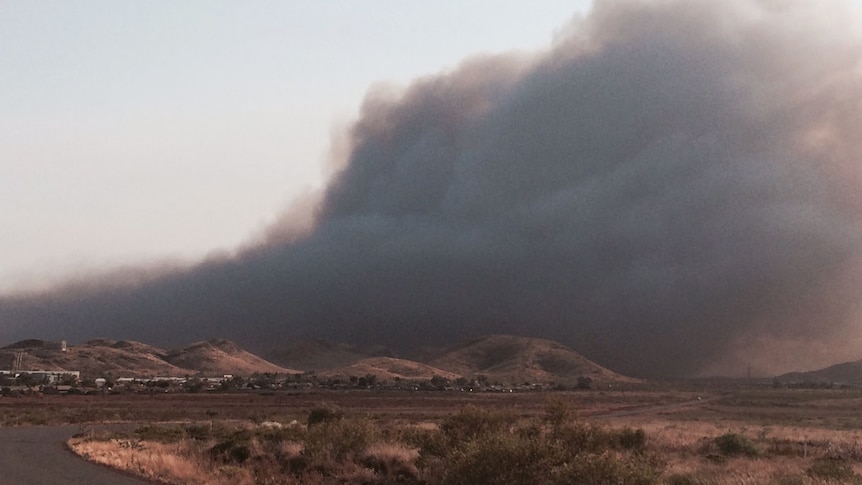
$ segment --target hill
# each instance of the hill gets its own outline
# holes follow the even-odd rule
[[[598,383],[632,383],[640,381],[616,373],[598,365],[559,343],[548,340],[507,335],[490,335],[467,342],[451,349],[443,355],[427,362],[432,366],[466,377],[486,376],[491,383],[497,381],[508,384],[533,383],[553,383],[575,384],[579,377],[587,377]]]
[[[837,384],[848,385],[857,385],[862,384],[862,360],[847,362],[833,365],[822,369],[804,372],[793,372],[784,374],[777,377],[780,382],[787,383]]]
[[[305,339],[294,342],[285,348],[274,350],[265,355],[268,360],[281,366],[304,371],[319,371],[336,369],[349,366],[361,360],[373,357],[393,357],[391,351],[382,347],[374,347],[366,349],[343,343],[332,343],[322,339]]]
[[[13,350],[17,349],[40,348],[44,348],[50,345],[55,343],[51,342],[47,342],[43,340],[35,339],[25,339],[6,346],[1,349],[8,349]]]
[[[345,378],[373,375],[380,379],[426,380],[436,376],[452,379],[485,376],[489,381],[507,384],[546,383],[574,384],[582,377],[588,377],[597,383],[630,383],[639,381],[613,372],[594,363],[561,344],[547,340],[507,335],[490,335],[461,344],[424,363],[396,358],[385,348],[362,349],[346,344],[334,344],[321,340],[305,340],[272,354],[278,358],[275,363],[248,352],[231,341],[220,339],[196,342],[174,350],[165,350],[139,342],[124,340],[97,339],[78,345],[71,345],[63,352],[61,343],[36,340],[24,340],[0,349],[0,369],[12,369],[17,360],[19,370],[80,371],[83,375],[93,377],[106,375],[138,377],[205,375],[250,375],[256,373],[300,373],[292,369],[315,370],[320,376]],[[828,378],[834,381],[847,381],[851,379]]]
[[[435,376],[452,379],[457,379],[460,375],[433,367],[429,365],[407,360],[389,357],[373,357],[360,360],[348,366],[330,370],[318,374],[324,377],[347,379],[352,376],[358,377],[373,375],[379,380],[392,380],[396,379],[423,381],[428,380]]]
[[[58,347],[45,342],[33,340],[23,341],[0,349],[0,366],[7,369],[11,368],[17,352],[22,354],[19,370],[52,370],[79,371],[84,375],[92,376],[107,375],[163,376],[168,375],[186,375],[191,370],[178,368],[164,360],[165,351],[141,343],[126,341],[118,342],[106,339],[98,339],[74,346],[69,346],[65,352]]]
[[[78,345],[70,345],[64,352],[58,343],[36,340],[25,340],[0,349],[0,369],[12,369],[18,355],[20,359],[19,370],[81,371],[82,376],[95,377],[109,375],[120,377],[140,377],[202,375],[222,375],[226,374],[247,375],[258,372],[274,372],[289,373],[294,371],[277,366],[241,349],[233,343],[225,340],[217,340],[196,343],[177,350],[165,350],[139,342],[123,340],[97,339]]]
[[[196,342],[180,349],[172,350],[166,354],[165,361],[180,368],[193,369],[198,372],[206,374],[228,374],[249,375],[255,373],[299,373],[297,371],[279,366],[261,358],[242,349],[232,342],[224,339],[215,339],[207,341]]]

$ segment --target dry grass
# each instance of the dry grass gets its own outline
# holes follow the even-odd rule
[[[718,485],[745,484],[788,485],[820,485],[840,483],[862,483],[862,428],[829,426],[856,412],[854,393],[827,391],[816,393],[763,390],[740,397],[736,394],[720,402],[716,398],[691,407],[689,393],[677,391],[651,395],[647,392],[592,392],[555,395],[555,400],[573,406],[571,417],[580,422],[606,429],[641,428],[646,434],[645,455],[658,457],[664,464],[657,483],[669,485]],[[340,403],[346,403],[344,423],[293,430],[275,428],[254,434],[266,427],[245,425],[252,434],[233,441],[246,447],[250,458],[244,462],[217,459],[208,451],[227,435],[200,441],[185,440],[173,445],[117,440],[102,444],[79,440],[78,453],[100,462],[172,483],[206,484],[299,483],[318,484],[339,483],[407,483],[400,476],[435,483],[437,468],[418,452],[449,444],[438,440],[441,420],[445,423],[452,412],[443,404],[444,394],[413,394],[417,403],[424,400],[428,414],[415,415],[402,412],[407,399],[397,400],[397,413],[378,408],[373,416],[363,410],[383,403],[377,394],[348,393]],[[546,423],[534,429],[548,433],[547,421],[542,419],[538,397],[521,404],[525,396],[482,396],[469,397],[483,409],[509,412],[516,428],[527,423]],[[725,453],[716,439],[726,435],[734,435],[756,449],[751,455]],[[823,462],[857,475],[831,480],[810,471]],[[641,407],[654,410],[621,417],[615,410]],[[342,452],[336,447],[355,434],[361,439]],[[596,409],[610,410],[604,417]],[[513,399],[503,407],[503,397]]]
[[[400,461],[406,463],[412,463],[419,457],[419,449],[408,447],[400,443],[374,443],[366,450],[365,455],[371,457],[383,460],[387,460]]]
[[[609,420],[612,426],[628,426],[642,428],[649,438],[648,448],[665,459],[667,466],[663,475],[667,481],[674,477],[683,477],[689,481],[679,478],[679,482],[704,485],[769,484],[808,485],[831,483],[857,483],[856,479],[848,481],[830,481],[807,476],[806,471],[817,459],[840,457],[851,463],[855,473],[862,475],[862,430],[839,430],[794,426],[763,426],[741,421],[710,422],[706,421],[676,421],[662,417],[633,417]],[[720,457],[714,447],[714,439],[727,433],[738,434],[750,439],[762,453],[756,457]]]
[[[245,470],[212,469],[200,461],[198,451],[192,443],[164,444],[152,442],[123,439],[113,439],[106,441],[92,441],[85,438],[72,438],[67,444],[77,454],[91,461],[129,472],[133,474],[167,483],[181,485],[242,485],[255,483]]]

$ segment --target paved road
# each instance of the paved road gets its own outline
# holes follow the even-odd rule
[[[65,448],[65,441],[79,430],[75,426],[63,426],[61,427],[28,427],[0,428],[0,485],[148,485],[148,482],[132,478],[107,468],[90,463],[78,457]]]

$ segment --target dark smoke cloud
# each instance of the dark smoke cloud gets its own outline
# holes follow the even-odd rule
[[[481,333],[515,333],[557,339],[614,370],[645,376],[739,371],[749,364],[765,373],[862,357],[862,333],[858,327],[860,268],[862,46],[856,13],[840,2],[709,0],[651,1],[598,1],[588,17],[573,22],[548,51],[531,56],[488,56],[469,60],[450,72],[420,79],[402,91],[372,89],[349,136],[346,158],[301,225],[292,215],[238,254],[134,284],[112,285],[111,279],[0,300],[3,339],[61,335],[67,339],[111,336],[165,344],[223,335],[259,349],[311,335],[389,345],[397,349],[444,344]]]

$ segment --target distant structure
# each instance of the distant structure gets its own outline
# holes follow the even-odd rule
[[[19,371],[23,366],[23,359],[26,352],[22,352],[18,351],[20,352],[15,352],[13,359],[12,367],[12,371]]]
[[[6,376],[16,378],[24,374],[28,375],[35,381],[51,384],[56,383],[69,378],[76,380],[80,380],[80,371],[76,371],[24,368],[25,357],[30,352],[34,352],[34,355],[41,351],[51,351],[68,352],[68,347],[67,343],[64,339],[58,342],[31,339],[21,341],[3,348],[9,350],[15,350],[12,356],[11,367],[9,370],[0,370],[0,376]]]
[[[8,376],[13,378],[17,378],[22,375],[25,374],[29,375],[34,381],[39,381],[51,384],[58,382],[65,378],[72,378],[75,380],[80,380],[80,371],[52,370],[32,370],[20,371],[0,370],[0,376]]]

